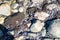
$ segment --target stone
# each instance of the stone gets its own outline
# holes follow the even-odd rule
[[[21,36],[14,39],[15,40],[23,40],[24,38],[24,36]]]
[[[2,15],[9,16],[11,13],[10,5],[6,3],[4,3],[0,5],[0,15]]]
[[[44,39],[42,40],[52,40],[54,39],[46,38]]]
[[[20,13],[24,12],[24,7],[20,7],[19,10],[19,12],[22,12]]]
[[[41,3],[45,0],[32,0],[33,3]]]
[[[41,32],[43,38],[44,37],[46,36],[46,30],[44,26]]]
[[[30,27],[31,23],[28,23],[27,26]]]
[[[55,3],[51,4],[50,4],[46,6],[47,9],[52,10],[55,8],[57,8],[57,4],[53,4]]]
[[[50,26],[48,26],[47,30],[50,37],[55,38],[60,38],[60,30],[59,32],[60,28],[60,19],[56,19],[54,20],[49,22],[50,24]]]
[[[7,34],[10,35],[14,35],[14,31],[8,31]]]
[[[0,24],[3,24],[4,22],[5,17],[4,19],[4,17],[0,17]]]
[[[35,16],[36,19],[44,21],[42,20],[45,20],[49,15],[49,14],[45,12],[41,11],[42,12],[36,12],[34,16]]]
[[[31,32],[40,32],[42,29],[44,25],[44,23],[41,23],[41,22],[37,20],[36,23],[32,24],[31,29],[30,27]]]
[[[20,5],[18,3],[15,3],[10,6],[12,7],[10,8],[15,9]]]
[[[0,37],[2,37],[4,35],[2,31],[0,29]]]
[[[28,37],[29,36],[36,38],[37,36],[37,34],[32,33],[28,33]]]
[[[18,9],[15,9],[10,11],[13,13],[17,13],[18,11]]]

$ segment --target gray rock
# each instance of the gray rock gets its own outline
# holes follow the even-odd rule
[[[60,38],[60,19],[55,19],[57,20],[54,20],[50,22],[50,26],[49,26],[47,31],[48,31],[49,36],[53,38]]]

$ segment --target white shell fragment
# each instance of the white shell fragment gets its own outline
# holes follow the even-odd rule
[[[36,12],[34,16],[36,17],[36,19],[42,20],[42,21],[46,19],[49,15],[48,13],[41,11],[43,12]]]
[[[52,36],[50,37],[56,38],[60,38],[60,19],[57,19],[53,21],[52,22],[51,26],[49,26],[48,31],[48,33]]]
[[[0,15],[10,16],[9,15],[11,14],[10,5],[6,3],[5,4],[1,4],[0,7]]]
[[[39,21],[37,19],[36,23],[33,24],[30,29],[31,29],[32,32],[40,32],[42,29],[44,25]]]
[[[51,4],[46,7],[46,8],[50,10],[54,10],[52,9],[57,8],[57,4]]]

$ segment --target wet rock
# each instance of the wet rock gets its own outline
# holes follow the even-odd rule
[[[41,20],[42,20],[42,21],[46,19],[49,15],[48,13],[41,11],[43,12],[36,12],[34,16],[35,16],[36,19]]]
[[[10,16],[9,15],[11,14],[10,5],[6,3],[4,3],[0,5],[0,15]]]
[[[37,20],[36,23],[32,24],[31,28],[29,29],[33,32],[40,32],[42,29],[44,25],[44,23],[41,23],[41,22]]]
[[[52,21],[50,21],[50,25],[49,23],[50,27],[49,25],[47,29],[49,30],[47,30],[50,37],[55,38],[60,38],[60,30],[59,32],[60,28],[60,19],[56,19]]]

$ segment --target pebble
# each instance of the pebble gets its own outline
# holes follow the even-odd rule
[[[46,38],[44,39],[42,40],[52,40],[54,39]]]
[[[7,34],[10,35],[14,35],[14,31],[8,31]]]
[[[6,3],[2,4],[0,6],[0,15],[2,15],[9,16],[11,13],[10,5]]]
[[[11,5],[12,9],[16,9],[19,5],[18,3],[15,3]]]
[[[36,38],[37,36],[37,34],[32,33],[28,33],[28,37],[29,36]]]
[[[57,4],[53,4],[55,3],[48,5],[47,5],[46,9],[53,10],[55,8],[57,8]]]
[[[55,38],[60,38],[60,19],[56,19],[50,22],[50,27],[49,25],[47,32],[48,30],[48,35],[49,33],[50,37]]]
[[[31,23],[28,23],[27,26],[30,27]]]
[[[48,13],[41,11],[43,12],[36,12],[34,16],[35,16],[36,19],[41,20],[42,20],[42,21],[46,19],[49,15]]]
[[[23,40],[24,38],[24,36],[21,36],[14,39],[15,40]]]
[[[10,11],[13,13],[17,13],[18,11],[18,9],[15,9]]]
[[[42,37],[45,37],[46,35],[46,30],[44,26],[41,32],[42,33]]]
[[[0,17],[0,24],[3,24],[4,23],[4,19],[6,18]]]
[[[20,13],[24,12],[24,7],[20,7],[19,10]]]
[[[32,0],[33,3],[41,3],[45,0]]]
[[[31,28],[29,29],[33,32],[40,32],[42,29],[44,25],[44,23],[41,23],[41,22],[37,20],[36,23],[32,24]]]

